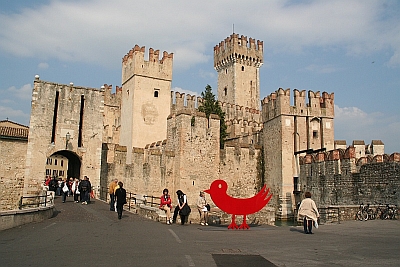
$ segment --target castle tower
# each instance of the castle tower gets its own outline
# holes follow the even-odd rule
[[[260,89],[259,78],[259,69],[263,63],[263,42],[250,38],[249,42],[245,36],[238,37],[238,34],[233,34],[214,47],[214,67],[218,73],[218,100],[222,102],[233,104],[259,110]]]
[[[263,143],[266,167],[265,174],[265,183],[273,188],[275,196],[275,204],[279,209],[278,216],[284,219],[292,216],[292,211],[294,207],[294,193],[299,193],[302,189],[299,183],[299,168],[298,155],[305,155],[306,151],[326,150],[327,151],[334,149],[334,94],[323,93],[308,91],[308,103],[306,103],[306,95],[305,91],[294,90],[294,106],[290,106],[290,89],[283,90],[281,88],[262,100],[262,116],[264,124],[263,131],[264,138]]]
[[[166,139],[167,117],[170,112],[170,95],[172,76],[173,54],[169,54],[164,52],[161,60],[159,60],[159,50],[154,51],[151,47],[149,50],[149,58],[145,61],[145,47],[140,48],[137,44],[122,60],[122,89],[121,116],[120,145],[127,146],[127,162],[131,161],[131,152],[133,147],[139,147],[143,148],[147,144],[160,140]]]

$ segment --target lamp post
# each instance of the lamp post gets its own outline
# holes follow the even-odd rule
[[[66,144],[65,149],[67,149],[69,141],[71,136],[69,132],[67,132],[66,137]]]

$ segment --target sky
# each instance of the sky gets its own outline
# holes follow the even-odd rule
[[[172,90],[199,95],[209,83],[217,96],[217,73],[213,67],[213,47],[233,33],[264,41],[264,63],[260,69],[260,81],[261,99],[281,88],[326,92],[335,94],[335,140],[346,140],[349,146],[353,140],[364,140],[367,145],[373,140],[382,140],[385,145],[385,153],[400,152],[400,42],[400,0],[298,0],[249,0],[245,1],[209,0],[198,1],[170,0],[159,1],[97,0],[0,0],[0,120],[7,119],[25,125],[29,125],[31,95],[35,75],[39,75],[41,80],[64,84],[72,82],[77,86],[99,88],[105,84],[121,87],[121,73],[122,59],[136,44],[146,47],[146,56],[149,48],[174,54]]]

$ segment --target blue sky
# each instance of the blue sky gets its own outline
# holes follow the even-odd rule
[[[0,120],[8,119],[25,125],[29,124],[31,92],[35,74],[39,75],[42,80],[65,84],[72,82],[77,86],[98,87],[104,84],[121,85],[121,58],[136,44],[157,49],[174,53],[173,90],[200,94],[208,83],[216,90],[217,74],[213,67],[213,47],[232,33],[234,24],[235,33],[264,41],[264,64],[260,70],[261,98],[265,97],[279,88],[287,88],[335,93],[335,140],[346,140],[349,146],[353,140],[364,140],[367,144],[374,140],[383,140],[386,153],[400,152],[400,12],[400,1],[395,0],[275,1],[254,0],[242,1],[200,1],[166,0],[162,1],[92,0],[37,0],[33,1],[15,0],[0,0]]]

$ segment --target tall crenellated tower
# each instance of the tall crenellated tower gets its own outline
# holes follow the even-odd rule
[[[265,174],[265,182],[274,188],[274,194],[277,196],[275,204],[279,206],[280,213],[277,217],[285,218],[290,217],[294,206],[294,197],[293,193],[300,192],[299,175],[299,167],[298,156],[315,150],[330,150],[334,149],[334,93],[329,94],[324,91],[321,96],[320,92],[308,91],[308,103],[306,103],[306,91],[302,91],[294,90],[294,106],[290,106],[290,89],[285,90],[281,88],[262,100],[263,133],[264,139],[263,143],[266,167]]]
[[[151,47],[149,50],[149,59],[145,61],[145,47],[140,48],[137,44],[122,60],[122,88],[120,144],[127,147],[127,163],[131,158],[131,152],[133,147],[139,147],[143,148],[147,144],[160,140],[166,139],[167,119],[170,112],[170,94],[172,77],[173,55],[164,51],[161,61],[159,58],[159,50],[154,51]]]
[[[255,39],[249,38],[249,42],[245,36],[238,37],[238,34],[233,34],[214,47],[214,67],[218,73],[218,100],[222,102],[228,103],[259,110],[260,108],[260,94],[259,69],[263,63],[263,42]]]

